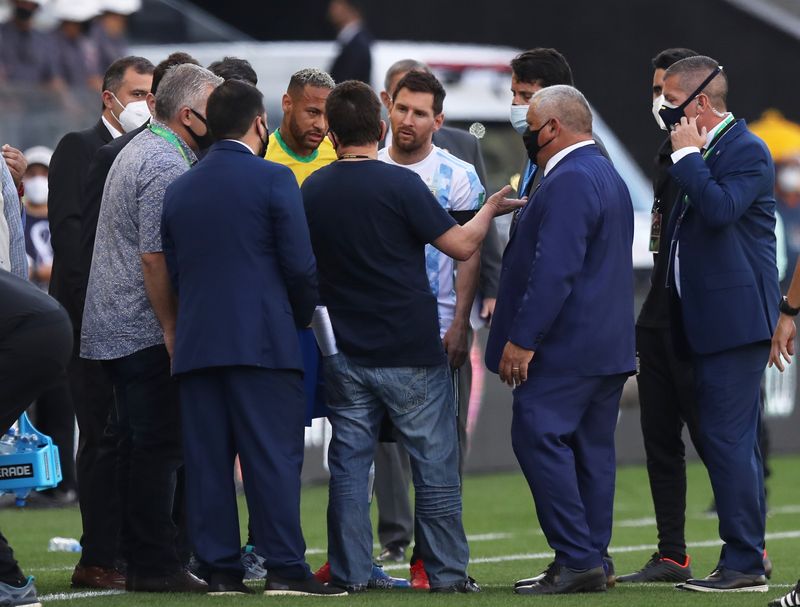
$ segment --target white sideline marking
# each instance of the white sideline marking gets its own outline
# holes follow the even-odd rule
[[[488,533],[467,535],[468,542],[494,541],[513,538],[514,537],[520,535],[520,533],[500,532],[493,533]],[[373,549],[378,550],[384,548],[378,543],[373,543]],[[532,533],[526,530],[521,533]],[[320,550],[319,553],[322,553],[326,551]],[[538,534],[542,534],[539,530]],[[535,530],[533,533],[538,533]],[[307,554],[312,552],[307,551]]]
[[[480,557],[470,559],[470,565],[544,559],[551,558],[553,553],[549,552],[515,554],[490,557]],[[112,590],[104,591],[90,591],[70,593],[58,593],[39,596],[40,601],[58,601],[126,594],[122,591]],[[647,552],[653,550],[653,543],[627,546],[612,546],[610,550],[611,554],[638,552]],[[765,540],[774,541],[800,538],[800,529],[782,532],[766,533]],[[687,542],[687,547],[693,548],[713,547],[723,545],[720,539]],[[38,572],[71,570],[73,567],[59,567],[57,568],[47,568],[31,569],[30,572]],[[383,566],[385,571],[397,571],[407,569],[407,564]],[[793,588],[794,584],[770,584],[770,588]],[[637,584],[637,587],[645,586],[666,587],[660,584]],[[514,534],[483,534],[487,536],[511,536]],[[310,549],[307,554],[313,550],[317,553],[324,552],[319,549]],[[502,585],[487,585],[487,587],[505,587]]]
[[[651,526],[656,524],[656,519],[653,517],[643,517],[645,518],[633,519],[624,519],[614,522],[614,527],[630,528],[634,528]]]
[[[470,558],[470,564],[482,564],[544,559],[553,557],[552,551],[532,553],[486,557]],[[653,543],[627,546],[611,546],[609,552],[613,555],[617,553],[642,552],[652,551],[654,547]],[[800,530],[781,532],[767,533],[764,539],[773,541],[778,540],[800,538]],[[721,546],[723,542],[718,539],[686,543],[687,547],[694,548]],[[384,570],[390,571],[407,569],[407,565],[403,564],[384,566]]]
[[[125,594],[125,592],[121,590],[107,590],[99,591],[90,591],[70,593],[58,593],[45,595],[41,595],[38,597],[40,601],[56,601],[80,599]]]

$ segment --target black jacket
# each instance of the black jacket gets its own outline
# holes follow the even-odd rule
[[[371,85],[372,56],[371,51],[372,38],[366,30],[360,29],[348,43],[343,46],[331,65],[330,74],[337,84],[346,80],[359,80]]]
[[[637,326],[648,328],[668,328],[670,324],[670,305],[669,292],[666,287],[667,269],[669,260],[670,236],[667,229],[670,216],[679,193],[679,186],[671,177],[668,171],[672,164],[671,158],[672,148],[670,139],[668,136],[661,145],[655,158],[654,165],[653,185],[654,189],[654,206],[661,214],[661,235],[658,253],[654,253],[654,264],[651,275],[651,284],[637,321]]]
[[[81,271],[81,238],[82,202],[89,165],[96,151],[114,138],[102,121],[98,121],[92,128],[66,134],[59,142],[53,154],[49,169],[49,184],[48,213],[54,259],[49,293],[62,304],[69,314],[76,333],[80,332],[83,309],[82,284],[84,289],[86,280]]]
[[[82,281],[79,288],[81,307],[84,302],[92,258],[95,238],[101,203],[105,183],[112,164],[122,149],[137,135],[147,128],[146,124],[104,145],[97,150],[90,162],[85,182],[84,194],[81,199],[81,225],[79,270]]]

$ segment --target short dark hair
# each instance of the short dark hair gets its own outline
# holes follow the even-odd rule
[[[687,48],[679,47],[664,49],[654,57],[652,58],[651,63],[653,69],[663,69],[665,70],[678,61],[690,57],[700,55],[695,51]]]
[[[537,84],[542,87],[557,85],[565,85],[574,86],[571,69],[563,54],[552,48],[533,48],[518,55],[510,62],[513,73],[519,81],[531,84]]]
[[[377,142],[381,135],[381,104],[371,87],[362,82],[354,80],[348,80],[337,85],[328,96],[326,102],[326,112],[330,131],[334,134],[340,145],[366,145]]]
[[[720,66],[716,60],[706,56],[698,55],[681,59],[669,67],[665,73],[665,80],[673,76],[678,78],[678,85],[681,90],[688,95],[698,88],[709,75]],[[726,73],[720,69],[718,74],[706,85],[702,92],[707,95],[712,105],[719,111],[725,111],[727,107],[728,81]]]
[[[433,109],[434,115],[438,115],[442,113],[443,107],[443,102],[446,95],[445,90],[437,78],[431,73],[422,71],[412,70],[407,73],[398,83],[393,94],[392,100],[395,100],[400,90],[404,88],[412,92],[431,93],[433,96]]]
[[[245,81],[255,86],[258,82],[257,74],[250,63],[244,59],[226,56],[222,60],[211,63],[207,68],[214,74],[221,77],[225,80],[234,79]]]
[[[208,127],[215,139],[237,139],[243,136],[249,130],[252,123],[256,117],[265,113],[263,94],[253,85],[240,79],[231,79],[225,81],[212,92],[208,99],[206,113]]]
[[[152,74],[154,71],[154,65],[146,58],[137,56],[126,56],[113,62],[106,71],[104,75],[102,86],[103,91],[108,90],[116,94],[122,84],[126,71],[131,67],[137,74]]]
[[[153,73],[153,80],[151,88],[151,93],[155,96],[159,85],[164,76],[169,69],[178,65],[186,64],[201,65],[196,59],[187,53],[183,52],[176,52],[171,54],[157,65]]]

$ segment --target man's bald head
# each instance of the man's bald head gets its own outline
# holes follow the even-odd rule
[[[541,89],[531,99],[529,116],[533,111],[539,119],[541,124],[554,118],[558,119],[561,126],[577,135],[592,135],[592,114],[587,101],[582,93],[572,86],[564,85],[556,85]]]
[[[683,59],[672,64],[666,71],[664,75],[664,80],[673,79],[678,89],[688,96],[692,94],[702,83],[719,65],[718,61],[706,56],[695,56]],[[702,91],[707,96],[712,107],[721,112],[726,111],[727,105],[728,84],[727,77],[724,71],[720,71]]]

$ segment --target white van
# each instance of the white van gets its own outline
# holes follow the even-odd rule
[[[385,71],[396,61],[411,58],[428,63],[447,89],[444,108],[447,124],[467,129],[480,138],[487,169],[487,188],[492,192],[512,181],[524,165],[525,154],[521,139],[509,124],[510,88],[510,62],[522,49],[501,46],[377,41],[373,46],[373,63],[372,84],[376,91],[382,91]],[[280,100],[293,73],[307,67],[328,68],[337,52],[334,42],[234,42],[193,44],[138,46],[131,48],[131,53],[147,57],[156,63],[175,51],[189,52],[204,66],[227,55],[244,58],[252,64],[259,78],[259,87],[265,95],[270,129],[277,128],[281,119]],[[635,229],[633,260],[637,275],[637,291],[641,292],[653,260],[648,250],[652,188],[650,182],[612,131],[595,111],[594,116],[594,129],[605,145],[616,167],[629,187],[635,210]]]

